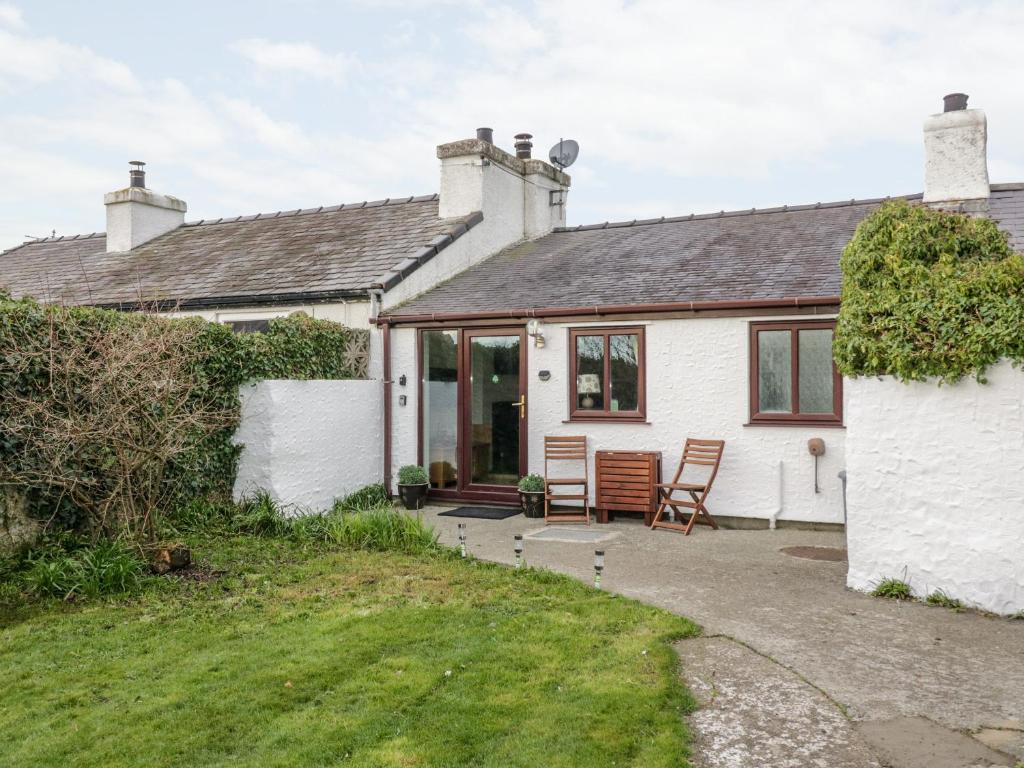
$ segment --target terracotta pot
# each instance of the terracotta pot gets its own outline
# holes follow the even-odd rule
[[[426,500],[429,484],[425,483],[421,484],[402,484],[398,484],[399,496],[404,506],[408,510],[417,510],[422,509]]]
[[[520,491],[521,504],[524,515],[529,518],[542,518],[544,515],[544,491]]]

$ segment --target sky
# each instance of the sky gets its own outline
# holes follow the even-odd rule
[[[439,189],[436,144],[472,136],[479,126],[493,127],[497,144],[511,151],[514,133],[532,132],[537,157],[564,136],[581,144],[567,210],[572,224],[920,192],[923,181],[922,120],[940,109],[943,94],[962,90],[989,118],[989,170],[993,182],[1024,181],[1024,2],[764,0],[756,2],[656,0],[543,0],[539,2],[445,2],[441,0],[264,0],[166,3],[0,0],[0,249],[34,237],[104,230],[103,193],[126,186],[129,159],[147,161],[147,187],[188,201],[190,220],[430,193]]]

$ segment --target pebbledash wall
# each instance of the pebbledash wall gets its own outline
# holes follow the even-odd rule
[[[940,387],[933,382],[904,384],[889,377],[847,380],[847,430],[849,587],[867,591],[888,576],[908,581],[918,597],[938,590],[974,606],[1005,615],[1024,610],[1024,373],[1004,362],[987,372],[987,385],[970,380]]]
[[[335,500],[367,485],[381,482],[383,453],[381,381],[371,380],[265,380],[242,388],[242,418],[234,441],[243,445],[234,490],[236,500],[261,488],[295,512],[327,510]]]
[[[592,476],[595,449],[662,450],[665,481],[672,479],[686,436],[725,439],[726,445],[722,465],[708,504],[713,515],[823,523],[844,523],[842,489],[837,476],[845,461],[845,429],[838,428],[767,426],[745,426],[749,420],[749,323],[761,319],[789,319],[779,316],[771,317],[661,319],[645,321],[543,324],[546,347],[538,350],[528,338],[528,395],[529,467],[532,472],[543,473],[543,436],[585,434],[589,437],[590,469]],[[568,422],[568,329],[591,326],[639,326],[645,326],[647,397],[647,423]],[[392,330],[394,380],[405,374],[410,385],[393,387],[393,467],[417,462],[417,388],[416,331],[408,327]],[[826,442],[826,454],[818,460],[819,494],[814,491],[814,458],[808,453],[807,440],[819,436]],[[550,380],[539,381],[539,370],[550,370]],[[402,394],[407,398],[405,407],[398,404]]]

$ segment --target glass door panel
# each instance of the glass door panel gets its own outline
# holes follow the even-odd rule
[[[465,367],[468,374],[464,399],[464,468],[468,466],[469,474],[467,486],[495,486],[514,487],[518,481],[523,463],[526,415],[525,400],[524,363],[525,345],[522,332],[467,331],[465,335]]]
[[[457,330],[424,330],[422,334],[422,414],[421,429],[423,462],[428,472],[431,489],[456,489],[458,482],[458,390],[459,334]]]

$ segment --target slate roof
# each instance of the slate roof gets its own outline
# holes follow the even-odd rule
[[[257,302],[299,295],[366,297],[366,289],[384,282],[398,282],[397,271],[406,274],[482,219],[479,213],[459,219],[439,219],[437,194],[420,197],[395,199],[231,218],[190,222],[126,253],[107,253],[104,233],[34,241],[0,253],[0,287],[6,287],[16,296],[29,295],[44,301],[128,307],[140,301],[179,301],[184,305]]]
[[[731,212],[563,228],[541,238],[515,245],[387,313],[393,317],[453,312],[508,311],[511,315],[524,310],[546,308],[589,308],[613,305],[823,297],[838,297],[840,290],[839,256],[859,222],[884,202],[879,199]],[[1024,184],[993,185],[988,212],[1008,232],[1015,249],[1024,250]],[[906,199],[919,200],[922,195],[910,195]]]

